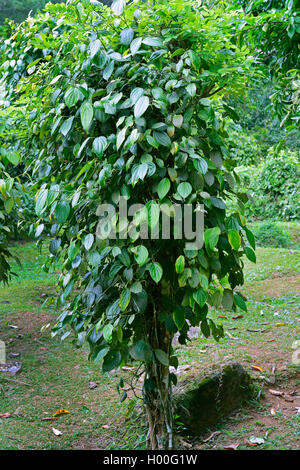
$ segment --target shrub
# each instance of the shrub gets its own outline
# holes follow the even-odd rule
[[[293,246],[293,242],[291,237],[289,233],[273,222],[270,221],[251,228],[255,236],[256,242],[258,246],[265,247],[272,246],[278,248],[287,248]]]
[[[236,161],[238,165],[250,165],[257,164],[262,158],[262,154],[261,149],[256,139],[252,133],[248,129],[243,129],[240,125],[236,124],[231,124],[228,131],[229,137],[228,142],[232,158]]]
[[[278,220],[298,220],[300,215],[299,198],[300,183],[299,174],[299,163],[294,152],[282,150],[278,153],[271,149],[263,162],[259,165],[257,173],[254,171],[253,179],[250,182],[250,191],[253,201],[247,204],[248,213],[259,218],[266,218]]]

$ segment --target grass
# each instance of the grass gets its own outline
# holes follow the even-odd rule
[[[0,288],[0,338],[6,341],[8,353],[20,353],[23,366],[16,379],[30,386],[6,380],[0,375],[0,414],[8,412],[12,416],[0,420],[0,449],[144,449],[145,431],[144,421],[137,406],[130,415],[129,408],[135,401],[121,403],[116,388],[120,373],[102,374],[99,366],[87,361],[87,349],[77,349],[70,338],[63,342],[50,336],[50,326],[41,334],[41,326],[54,324],[55,314],[52,308],[43,305],[46,296],[55,292],[56,274],[46,274],[42,268],[45,251],[39,254],[32,242],[14,246],[13,251],[22,259],[23,269],[14,266],[18,275],[9,286]],[[187,347],[176,346],[180,362],[191,366],[184,374],[185,379],[198,377],[217,367],[225,360],[239,360],[255,379],[262,398],[234,414],[217,427],[222,433],[207,443],[180,441],[179,447],[219,448],[232,443],[239,443],[239,449],[256,449],[243,441],[253,436],[262,437],[266,440],[259,448],[268,449],[287,449],[300,447],[300,414],[295,411],[300,404],[297,398],[289,403],[270,394],[267,389],[299,390],[299,367],[292,364],[292,343],[299,338],[299,252],[286,249],[258,248],[256,266],[245,259],[245,274],[246,282],[243,291],[249,298],[247,313],[211,310],[210,316],[223,324],[226,334],[219,344],[201,337],[194,338]],[[42,419],[51,417],[58,409],[67,409],[70,413],[61,416],[54,421]],[[267,384],[273,367],[275,367],[276,385]],[[88,384],[92,381],[97,382],[97,388],[91,390]],[[253,364],[262,367],[262,373],[252,369]],[[51,428],[57,429],[63,433],[56,437]],[[271,407],[277,411],[274,416],[270,414]]]

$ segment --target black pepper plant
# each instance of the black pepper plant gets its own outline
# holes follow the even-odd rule
[[[65,5],[48,5],[46,12],[18,27],[6,50],[14,61],[21,52],[27,68],[14,92],[28,101],[30,140],[37,152],[27,156],[27,165],[35,185],[36,234],[39,239],[50,233],[50,252],[45,268],[61,265],[57,306],[61,310],[54,334],[64,332],[64,338],[72,327],[80,343],[89,342],[91,360],[101,363],[104,373],[120,367],[131,361],[139,361],[144,371],[143,398],[149,424],[148,449],[171,448],[173,444],[172,405],[172,386],[177,380],[170,368],[179,364],[171,342],[177,333],[180,344],[186,344],[190,326],[199,326],[205,338],[211,335],[218,341],[223,335],[222,326],[211,321],[209,307],[246,310],[245,299],[238,289],[243,283],[243,255],[255,262],[254,238],[245,221],[243,208],[248,196],[238,192],[238,177],[234,170],[235,164],[226,146],[225,122],[228,116],[236,120],[236,113],[222,101],[224,96],[242,89],[252,62],[246,47],[238,48],[233,41],[235,15],[218,9],[210,10],[188,0],[135,1],[126,6],[125,0],[116,0],[110,9],[93,0],[70,1]],[[144,220],[150,228],[161,227],[160,206],[172,208],[174,204],[191,204],[195,211],[204,208],[203,247],[186,250],[186,241],[171,235],[169,239],[140,238],[139,231]],[[113,222],[117,236],[105,239],[97,237],[100,204],[109,204],[117,210]],[[137,229],[132,237],[117,212],[120,197],[129,205],[140,204],[146,207],[130,223]],[[226,208],[226,200],[238,197],[239,211],[231,214]],[[28,64],[28,50],[34,60]]]

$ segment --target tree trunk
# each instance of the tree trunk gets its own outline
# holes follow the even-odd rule
[[[155,356],[155,360],[146,364],[146,372],[144,384],[144,396],[149,428],[147,439],[147,449],[152,450],[171,449],[173,444],[172,414],[173,416],[171,393],[171,385],[169,377],[169,366],[160,363]],[[165,352],[168,358],[170,357],[171,337],[169,331],[166,329],[165,324],[159,321],[157,317],[157,312],[153,309],[150,318],[148,316],[148,340],[151,347],[152,351],[159,349]]]

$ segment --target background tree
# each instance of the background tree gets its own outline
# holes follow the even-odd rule
[[[242,7],[245,14],[240,27],[239,41],[244,41],[252,47],[256,48],[257,56],[261,58],[269,74],[276,79],[274,92],[271,97],[275,114],[279,117],[282,125],[289,131],[293,131],[298,128],[298,123],[300,118],[299,111],[299,50],[300,28],[300,9],[298,0],[264,0],[245,2],[233,0],[233,9]]]
[[[19,23],[26,19],[31,10],[33,16],[38,10],[43,9],[48,2],[48,0],[0,0],[0,25],[4,23],[5,19],[9,18],[18,23]],[[61,3],[66,0],[51,0],[51,3]]]

